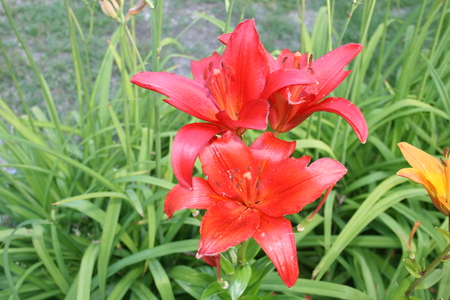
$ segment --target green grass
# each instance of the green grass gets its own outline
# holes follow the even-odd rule
[[[302,232],[295,233],[301,269],[299,282],[291,289],[287,289],[273,270],[273,265],[251,241],[247,249],[248,266],[240,266],[234,249],[224,255],[222,276],[232,284],[227,291],[220,287],[213,269],[194,257],[198,244],[199,221],[187,211],[177,213],[171,220],[166,220],[163,209],[165,195],[176,182],[168,158],[176,131],[194,119],[161,102],[162,97],[131,85],[128,78],[140,70],[167,70],[189,76],[188,58],[203,58],[221,46],[216,38],[225,28],[227,14],[223,1],[170,1],[163,11],[146,9],[126,27],[103,15],[97,2],[52,1],[44,4],[7,2],[0,20],[1,41],[5,49],[0,58],[0,140],[0,157],[7,162],[0,170],[0,299],[268,299],[304,299],[308,294],[314,299],[400,299],[409,286],[412,278],[402,261],[410,255],[405,242],[415,221],[422,223],[412,243],[419,265],[429,265],[448,244],[434,227],[448,229],[448,220],[434,208],[423,188],[395,175],[398,170],[408,166],[395,144],[404,140],[438,157],[450,143],[449,119],[450,115],[449,29],[448,3],[435,0],[411,6],[408,1],[365,1],[354,4],[328,0],[314,4],[307,1],[307,13],[302,15],[302,1],[235,1],[231,17],[230,31],[242,18],[255,18],[263,43],[270,52],[286,48],[313,53],[316,58],[343,43],[362,42],[366,48],[349,67],[354,71],[333,94],[350,100],[361,108],[369,126],[369,139],[364,145],[359,142],[349,126],[338,117],[327,113],[314,114],[304,124],[279,137],[299,141],[295,157],[308,153],[315,159],[325,156],[336,158],[346,166],[348,173],[338,184],[320,212]],[[450,269],[447,262],[420,288],[413,292],[411,299],[448,299],[450,295]],[[299,214],[288,217],[294,225],[300,224],[314,208],[312,204]],[[260,133],[248,131],[249,140],[255,139]],[[346,13],[354,10],[350,19]]]

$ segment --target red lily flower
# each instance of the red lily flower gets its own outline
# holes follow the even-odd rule
[[[339,162],[332,159],[322,158],[308,166],[311,157],[305,156],[298,159],[290,158],[295,149],[295,142],[288,142],[278,139],[270,132],[265,132],[248,148],[239,137],[228,132],[221,137],[212,139],[199,155],[207,180],[197,177],[193,177],[193,189],[189,190],[178,184],[168,194],[165,204],[165,212],[170,217],[178,210],[188,208],[203,209],[207,210],[202,222],[200,230],[201,237],[197,257],[214,256],[252,237],[255,239],[272,261],[285,284],[290,287],[294,285],[298,277],[299,270],[297,260],[296,246],[291,223],[284,216],[290,214],[298,213],[303,207],[317,199],[323,191],[337,182],[346,173],[346,169]]]
[[[269,104],[266,97],[261,97],[262,94],[269,95],[275,91],[288,85],[315,82],[309,75],[289,76],[290,72],[276,78],[271,79],[271,84],[266,86],[266,78],[268,71],[266,52],[262,46],[253,20],[247,20],[240,23],[233,32],[229,35],[228,44],[222,56],[216,53],[197,62],[191,62],[194,80],[165,72],[141,72],[136,74],[131,78],[131,82],[141,87],[164,94],[170,98],[164,101],[197,118],[213,124],[201,123],[186,125],[176,136],[171,157],[174,173],[180,183],[187,187],[192,187],[192,173],[195,160],[200,151],[209,140],[217,134],[229,130],[241,136],[247,128],[261,130],[266,129],[269,109]]]
[[[312,62],[312,56],[308,57],[308,52],[302,55],[298,52],[292,53],[288,50],[283,50],[276,61],[268,56],[271,72],[278,72],[282,69],[298,69],[304,72],[310,73],[318,81],[318,85],[299,85],[291,86],[281,89],[270,95],[269,99],[270,105],[269,121],[271,126],[274,131],[279,133],[286,132],[297,126],[305,120],[313,113],[319,111],[325,111],[337,114],[344,118],[352,127],[361,142],[365,143],[367,137],[368,131],[366,122],[359,108],[346,99],[337,97],[332,97],[322,100],[330,93],[348,76],[351,71],[345,71],[342,69],[362,51],[363,46],[358,44],[347,44],[336,49],[316,60]]]

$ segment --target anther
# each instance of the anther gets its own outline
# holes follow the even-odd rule
[[[301,56],[302,56],[300,52],[296,51],[295,50],[294,57],[294,68],[300,69],[301,66],[300,61]]]
[[[284,69],[286,67],[285,64],[288,58],[289,57],[284,57],[282,61],[282,65]]]
[[[236,173],[236,172],[240,171],[237,169],[235,171],[234,169],[231,173],[230,178],[231,181],[234,181],[234,177]]]
[[[241,185],[244,180],[245,179],[241,179],[236,185],[236,189],[237,188]]]
[[[233,76],[235,73],[232,67],[228,66],[229,65],[224,64],[224,62],[221,63],[223,69],[230,72]]]

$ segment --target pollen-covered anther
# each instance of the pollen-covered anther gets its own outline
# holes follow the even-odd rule
[[[223,62],[221,64],[223,70],[224,70],[228,71],[231,75],[235,75],[235,71],[234,70],[231,66],[227,65]]]
[[[313,55],[312,53],[309,57],[308,66],[308,72],[312,75],[314,75],[314,72],[313,68],[310,67],[313,61]]]
[[[286,68],[286,62],[288,58],[289,57],[284,57],[282,61],[282,64],[283,68]]]
[[[301,59],[302,54],[300,52],[296,51],[295,50],[294,57],[294,68],[300,69],[301,67],[300,59]]]

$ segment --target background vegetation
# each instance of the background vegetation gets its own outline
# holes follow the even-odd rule
[[[448,220],[434,208],[423,188],[395,175],[398,170],[407,166],[395,144],[406,141],[432,154],[441,155],[450,142],[449,118],[450,114],[450,34],[449,1],[431,0],[411,5],[409,1],[254,1],[154,1],[155,9],[147,8],[125,25],[104,15],[96,1],[71,1],[17,2],[1,0],[3,8],[0,12],[0,118],[0,156],[3,165],[0,169],[0,269],[0,299],[291,299],[304,299],[308,294],[313,299],[396,299],[406,291],[413,277],[405,266],[404,259],[410,256],[407,241],[414,221],[422,221],[411,246],[422,270],[449,244],[434,227],[449,229]],[[325,113],[317,114],[282,138],[297,141],[296,157],[307,153],[315,159],[324,156],[336,158],[347,167],[348,173],[337,185],[321,211],[303,231],[296,234],[301,270],[300,281],[291,289],[286,289],[261,251],[248,254],[250,265],[241,268],[231,254],[222,267],[223,275],[231,286],[225,291],[216,281],[214,270],[194,257],[197,248],[199,222],[186,211],[167,221],[163,211],[164,196],[175,183],[169,160],[172,139],[178,129],[194,119],[163,103],[160,96],[129,84],[130,75],[142,70],[166,70],[189,76],[189,59],[199,59],[222,47],[216,36],[230,30],[243,18],[254,18],[265,47],[274,53],[285,48],[313,53],[316,58],[344,43],[353,42],[364,44],[364,50],[349,67],[354,72],[333,94],[349,99],[363,111],[369,126],[369,139],[365,145],[360,144],[350,127],[338,117]],[[450,299],[450,267],[446,261],[411,296],[422,299]],[[294,224],[300,224],[313,209],[307,207],[299,214],[290,217]],[[258,133],[247,132],[251,141]],[[124,15],[132,4],[124,4]]]

